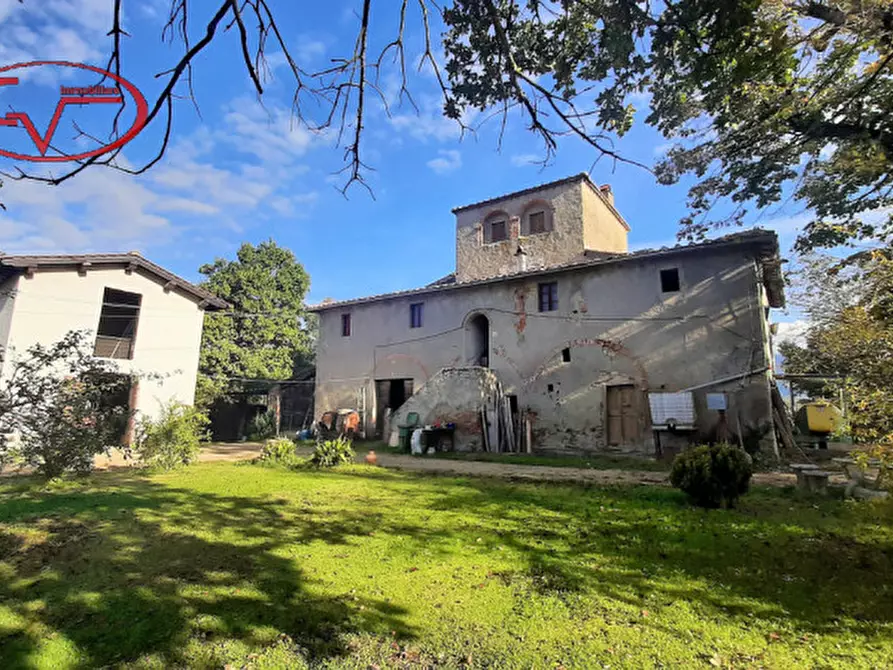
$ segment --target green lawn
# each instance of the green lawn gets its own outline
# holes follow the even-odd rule
[[[805,500],[780,490],[758,490],[747,496],[737,511],[692,510],[678,493],[664,487],[602,488],[432,477],[354,466],[337,472],[293,472],[247,464],[205,464],[169,474],[142,476],[117,471],[49,488],[22,479],[0,482],[0,667],[128,666],[133,667],[300,667],[304,664],[343,667],[643,668],[648,667],[893,667],[893,537],[892,506]]]

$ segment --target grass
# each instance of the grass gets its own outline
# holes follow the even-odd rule
[[[755,490],[733,512],[691,509],[679,493],[665,487],[603,488],[424,476],[358,466],[327,472],[220,463],[149,476],[118,471],[49,486],[18,478],[0,483],[0,668],[137,667],[450,667],[549,668],[736,667],[891,667],[893,663],[893,506],[803,499],[785,490]]]

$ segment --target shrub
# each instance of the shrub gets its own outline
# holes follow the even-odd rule
[[[142,418],[137,425],[132,452],[144,464],[167,469],[191,462],[198,454],[201,442],[207,438],[207,428],[209,421],[206,415],[196,408],[176,402],[171,402],[163,407],[160,417],[156,420]]]
[[[34,345],[21,354],[0,351],[0,357],[7,357],[7,372],[0,384],[0,435],[10,433],[14,439],[0,438],[0,465],[30,465],[49,480],[67,472],[85,473],[92,469],[95,456],[120,444],[130,413],[126,403],[132,380],[130,376],[117,373],[117,368],[112,362],[92,357],[92,338],[84,331],[71,331],[60,340],[50,345]]]
[[[285,438],[268,439],[265,443],[260,456],[261,461],[272,463],[280,463],[286,465],[292,465],[297,461],[296,446],[292,440]]]
[[[732,507],[739,496],[747,492],[752,474],[752,461],[749,455],[738,447],[727,444],[719,444],[710,446],[699,446],[682,452],[674,460],[670,476],[670,480],[673,486],[682,490],[699,506],[709,508]]]
[[[271,409],[254,416],[249,422],[247,429],[247,438],[251,441],[260,441],[265,440],[274,436],[276,432],[276,423],[275,412]]]
[[[878,444],[870,447],[864,451],[854,451],[851,455],[856,462],[858,467],[865,473],[873,467],[877,467],[878,473],[875,483],[877,488],[893,492],[893,445],[889,444]],[[873,460],[878,460],[877,464],[872,463]]]
[[[354,460],[354,453],[351,442],[348,438],[340,437],[336,439],[318,442],[310,459],[310,462],[317,467],[331,467],[343,464],[352,463]]]

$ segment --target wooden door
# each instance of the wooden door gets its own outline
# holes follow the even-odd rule
[[[606,402],[607,408],[608,442],[609,446],[634,446],[642,443],[642,420],[643,394],[632,385],[607,386],[607,395]]]

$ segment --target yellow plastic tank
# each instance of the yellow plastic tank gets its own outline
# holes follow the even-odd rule
[[[809,431],[815,433],[825,433],[829,434],[835,432],[842,422],[843,418],[839,409],[827,401],[813,401],[804,405],[807,426]]]

